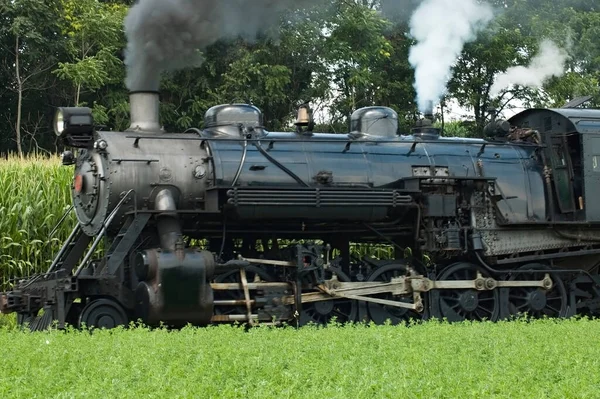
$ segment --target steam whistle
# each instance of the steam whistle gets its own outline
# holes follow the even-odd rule
[[[433,126],[434,118],[434,116],[432,112],[429,112],[424,114],[424,119],[422,120],[423,124],[423,126]]]
[[[424,118],[417,121],[411,131],[411,132],[414,137],[418,137],[425,140],[434,140],[439,138],[441,134],[441,129],[434,127],[434,116],[432,111],[427,111],[429,112],[424,113]]]

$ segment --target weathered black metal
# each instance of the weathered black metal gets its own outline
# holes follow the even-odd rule
[[[157,93],[132,93],[132,124],[126,132],[95,131],[81,142],[78,130],[64,131],[64,141],[83,148],[64,164],[74,164],[73,205],[79,222],[45,274],[15,282],[11,290],[0,295],[0,311],[19,313],[18,321],[35,329],[47,328],[54,320],[60,328],[68,324],[110,327],[140,319],[153,326],[162,322],[175,326],[229,322],[305,324],[310,321],[324,323],[339,315],[344,321],[366,320],[395,323],[445,317],[452,320],[508,318],[523,310],[560,317],[600,313],[600,202],[600,109],[529,109],[508,120],[493,119],[481,139],[448,138],[429,115],[405,135],[397,131],[397,114],[384,106],[356,110],[349,133],[327,134],[297,128],[294,132],[268,132],[262,125],[262,111],[245,104],[215,106],[208,111],[203,129],[192,128],[183,133],[164,132],[159,126]],[[353,256],[350,243],[389,245],[379,261]],[[101,256],[94,251],[103,239],[109,245]],[[300,111],[298,124],[304,126],[311,121]]]
[[[123,227],[115,237],[108,251],[107,258],[107,268],[108,274],[113,275],[115,274],[127,255],[130,253],[131,249],[145,227],[151,216],[149,213],[138,213],[128,224],[124,224]]]

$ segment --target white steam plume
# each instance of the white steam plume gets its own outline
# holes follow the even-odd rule
[[[419,42],[410,50],[409,61],[415,69],[415,88],[417,93],[418,107],[422,113],[432,112],[434,106],[442,96],[445,90],[452,66],[463,50],[464,44],[475,39],[479,31],[486,27],[493,17],[493,10],[489,4],[479,4],[474,0],[424,0],[412,16],[410,21],[411,35]]]
[[[255,39],[258,33],[278,25],[280,17],[292,9],[319,3],[319,0],[139,0],[129,11],[124,22],[127,45],[125,52],[125,63],[127,67],[126,87],[131,91],[149,90],[158,91],[161,71],[178,69],[200,65],[202,61],[199,51],[221,39],[240,36],[249,40]]]
[[[553,76],[562,76],[564,72],[564,64],[568,57],[567,53],[550,40],[544,40],[540,45],[539,53],[533,58],[528,66],[517,66],[509,68],[506,72],[498,75],[490,90],[491,96],[497,96],[503,89],[507,88],[511,85],[520,85],[535,88],[541,88],[544,82],[549,78]]]

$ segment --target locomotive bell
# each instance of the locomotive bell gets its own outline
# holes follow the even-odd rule
[[[311,110],[307,104],[304,104],[299,107],[298,112],[297,118],[294,124],[296,125],[296,133],[303,133],[303,128],[304,126],[306,129],[304,133],[311,134],[315,124],[312,118]]]
[[[308,106],[304,104],[300,106],[298,110],[297,119],[295,123],[296,126],[307,126],[310,124],[311,120]]]

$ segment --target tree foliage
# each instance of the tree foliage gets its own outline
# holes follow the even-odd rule
[[[509,110],[515,103],[523,107],[560,107],[577,96],[594,95],[594,100],[590,105],[599,105],[600,46],[596,38],[600,32],[600,11],[594,1],[584,0],[488,0],[496,9],[497,17],[476,41],[467,44],[455,66],[448,87],[448,100],[454,100],[461,106],[472,111],[471,135],[478,135],[490,116],[488,109],[493,108],[499,111]],[[569,54],[562,75],[548,78],[541,88],[514,85],[506,88],[497,96],[492,96],[490,90],[499,73],[517,65],[528,65],[540,49],[540,45],[544,39],[550,40]]]
[[[315,112],[319,130],[330,132],[347,131],[351,113],[358,108],[373,105],[389,106],[399,113],[401,130],[406,131],[418,116],[413,85],[414,72],[408,61],[409,50],[414,43],[410,35],[409,18],[419,1],[331,0],[311,9],[298,11],[281,22],[279,35],[266,33],[251,43],[235,39],[219,41],[204,51],[204,63],[198,67],[164,73],[161,82],[161,120],[167,129],[178,131],[202,125],[204,113],[213,105],[234,102],[251,102],[263,111],[267,129],[285,130],[290,128],[299,105],[308,103]],[[24,152],[44,150],[53,152],[59,149],[51,128],[54,106],[91,106],[97,123],[116,130],[126,129],[129,122],[128,92],[124,84],[123,52],[125,47],[123,21],[132,0],[0,0],[0,82],[0,153],[17,150]],[[477,136],[487,120],[489,107],[508,111],[516,101],[523,106],[561,106],[575,97],[589,94],[595,96],[590,105],[600,106],[600,10],[595,0],[487,0],[496,8],[496,18],[473,42],[467,43],[454,65],[442,104],[456,103],[467,112],[466,119],[457,124],[457,134]],[[489,92],[499,74],[514,66],[527,64],[535,55],[543,39],[551,39],[568,53],[564,74],[548,79],[540,89],[516,85],[506,88],[496,97]],[[381,11],[392,3],[395,13]]]
[[[3,55],[1,65],[4,90],[0,94],[3,118],[1,118],[2,134],[0,143],[14,142],[19,155],[23,154],[22,144],[29,136],[35,143],[35,136],[44,120],[43,109],[31,107],[39,104],[45,93],[52,85],[49,71],[57,61],[57,53],[61,49],[56,37],[56,21],[60,6],[56,1],[14,0],[1,0],[0,13],[2,20],[0,27],[0,44]]]
[[[81,91],[87,89],[93,92],[108,84],[117,84],[124,79],[122,64],[118,56],[119,49],[123,47],[124,41],[121,27],[127,9],[123,4],[104,3],[93,0],[60,0],[64,14],[59,26],[61,35],[64,39],[65,61],[59,61],[57,67],[53,71],[59,78],[72,82],[75,91],[73,105],[80,106]]]

